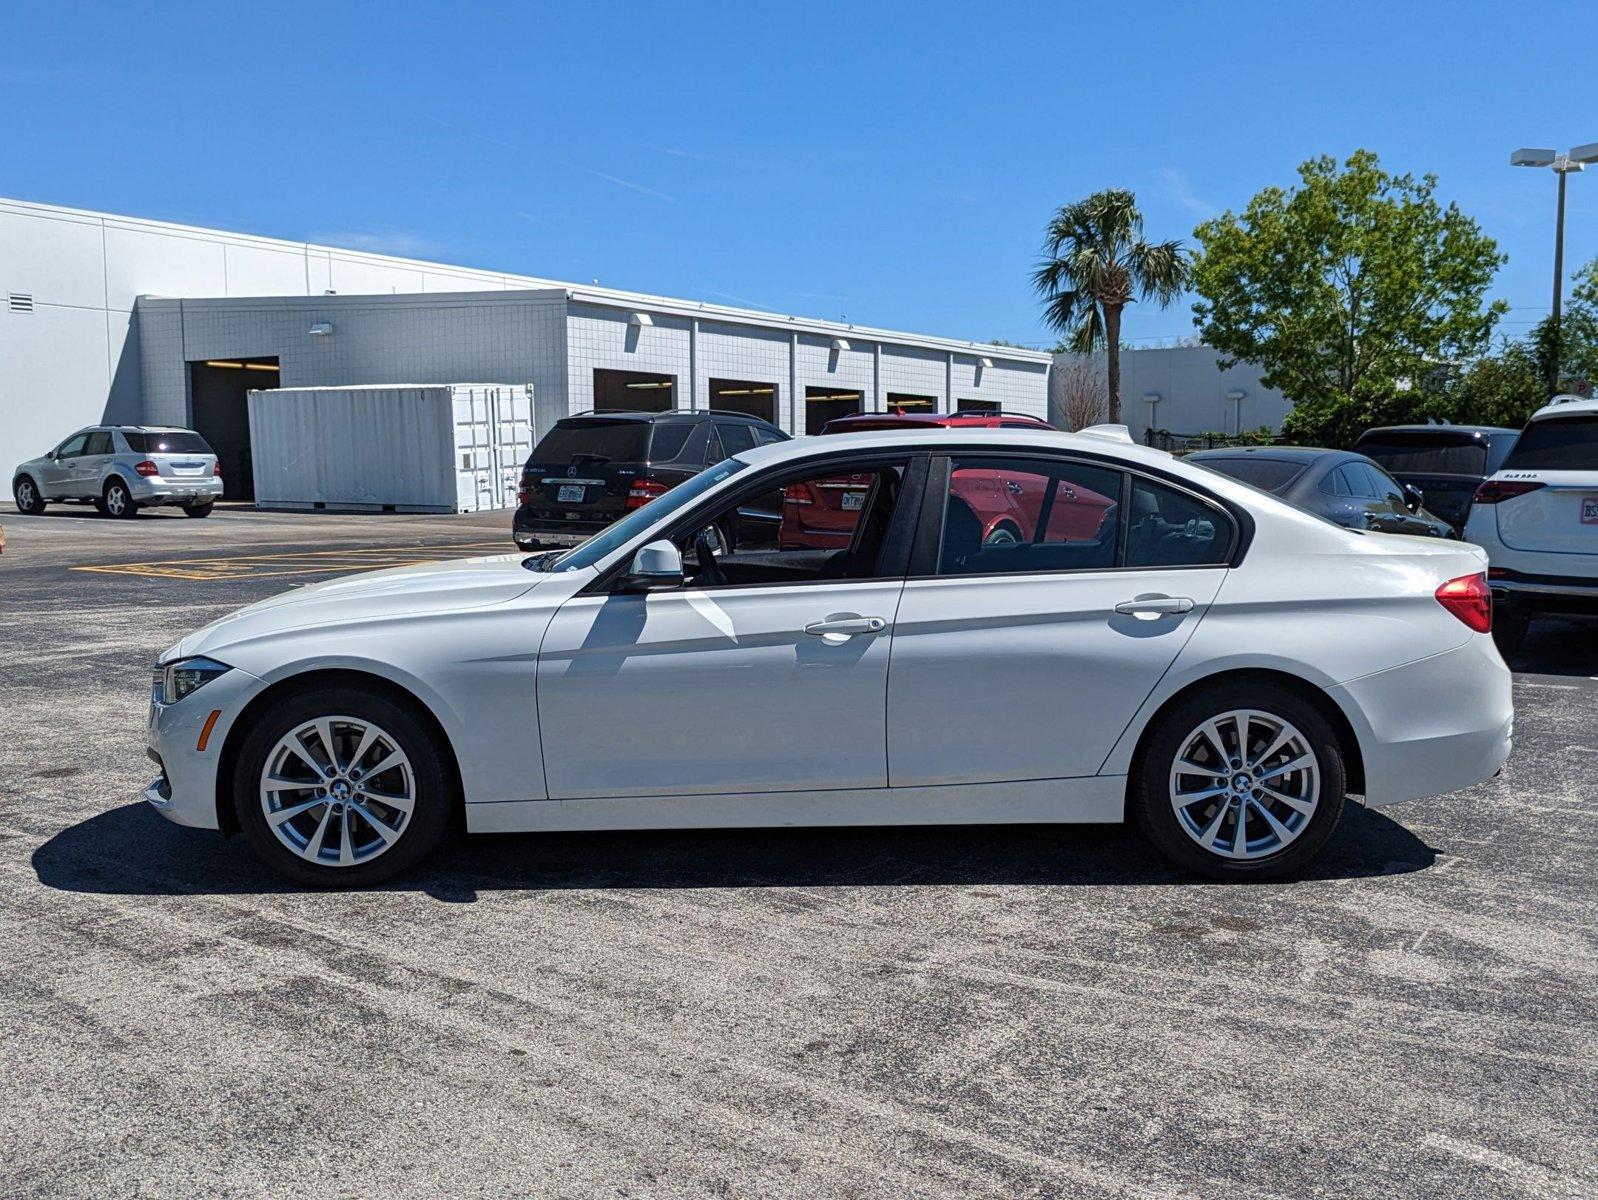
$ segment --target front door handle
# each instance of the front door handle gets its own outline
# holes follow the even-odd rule
[[[879,634],[887,628],[886,619],[879,617],[857,617],[851,616],[831,618],[806,625],[804,630],[807,634],[840,640],[848,637]]]
[[[1191,598],[1160,595],[1148,595],[1121,602],[1115,605],[1115,612],[1124,615],[1146,615],[1179,614],[1190,612],[1194,607],[1194,602]]]

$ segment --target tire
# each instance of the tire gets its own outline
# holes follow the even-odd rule
[[[1316,707],[1292,691],[1272,684],[1240,681],[1220,685],[1191,696],[1159,716],[1146,735],[1134,766],[1128,794],[1128,812],[1156,848],[1179,866],[1216,880],[1259,880],[1277,878],[1303,868],[1323,849],[1340,819],[1345,804],[1346,774],[1341,747],[1334,730]],[[1261,765],[1258,780],[1249,766],[1277,737],[1293,736]],[[1247,712],[1248,753],[1236,755],[1238,721],[1231,715]],[[1225,763],[1203,729],[1211,721],[1230,754]],[[1221,792],[1178,808],[1174,793],[1201,796],[1219,785]],[[1242,857],[1236,854],[1237,810],[1244,809]],[[1289,773],[1272,774],[1272,770],[1301,760],[1307,752],[1313,761]],[[1176,766],[1180,755],[1184,764],[1217,770],[1183,771]]]
[[[1497,606],[1493,614],[1492,635],[1500,654],[1506,656],[1518,650],[1528,633],[1530,621],[1529,614],[1507,605]]]
[[[183,510],[186,516],[193,518],[205,518],[212,514],[214,506],[213,501],[201,504],[184,505]]]
[[[96,506],[103,515],[120,519],[129,519],[137,516],[139,507],[121,480],[113,478],[105,485],[100,502]]]
[[[433,849],[447,826],[456,791],[439,736],[410,706],[357,686],[313,686],[274,702],[244,735],[231,787],[240,829],[256,854],[270,867],[298,883],[315,887],[365,887],[388,880],[415,866]],[[328,777],[322,729],[330,729],[339,759],[334,776]],[[297,808],[299,814],[270,824],[266,809],[269,804],[278,812]],[[351,761],[368,729],[376,734],[361,758]],[[374,771],[383,760],[394,761],[395,751],[402,757],[401,765]],[[304,781],[306,786],[281,787],[284,777]],[[377,790],[368,796],[361,791],[375,781]],[[265,790],[268,773],[279,786]],[[400,802],[407,793],[411,807],[408,814]],[[358,768],[364,765],[368,773],[363,786]]]
[[[47,504],[39,492],[36,482],[29,476],[23,475],[14,480],[13,489],[14,498],[18,512],[24,515],[37,515],[43,513]]]
[[[1008,520],[999,524],[984,538],[983,546],[1007,546],[1019,544],[1022,539],[1020,529]]]

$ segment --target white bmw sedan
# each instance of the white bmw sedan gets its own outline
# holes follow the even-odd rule
[[[377,572],[292,591],[219,620],[166,651],[156,666],[148,742],[163,771],[144,796],[176,823],[242,834],[272,867],[307,885],[369,885],[417,864],[457,814],[475,832],[805,825],[1133,821],[1180,865],[1213,878],[1265,878],[1302,868],[1331,838],[1349,792],[1376,806],[1448,792],[1493,776],[1511,751],[1510,675],[1494,647],[1483,553],[1472,545],[1342,529],[1248,486],[1131,443],[1119,429],[1073,435],[1006,429],[862,433],[761,446],[719,463],[566,553],[505,556]]]

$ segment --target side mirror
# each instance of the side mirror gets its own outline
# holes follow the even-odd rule
[[[620,590],[627,592],[644,592],[677,588],[684,585],[685,579],[680,551],[671,541],[662,539],[647,544],[637,551],[627,572],[620,578]]]
[[[1405,504],[1410,513],[1416,513],[1423,505],[1424,497],[1422,490],[1410,484],[1404,484],[1403,489]]]

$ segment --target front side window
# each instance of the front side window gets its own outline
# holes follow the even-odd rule
[[[690,587],[713,587],[879,578],[879,563],[892,513],[902,490],[905,462],[823,470],[813,467],[775,482],[769,490],[743,497],[698,521],[679,540]]]
[[[1048,572],[1115,567],[1116,563],[1121,473],[1112,469],[1071,462],[1018,458],[957,458],[952,460],[937,568],[940,575]]]
[[[722,445],[726,455],[730,457],[753,447],[755,443],[754,432],[751,426],[740,423],[717,421],[716,427],[720,435]]]
[[[84,452],[87,434],[77,434],[63,442],[56,451],[57,458],[69,458],[81,456]]]

